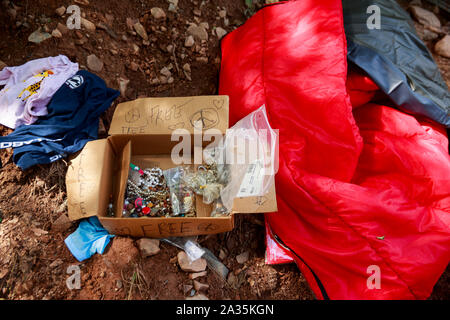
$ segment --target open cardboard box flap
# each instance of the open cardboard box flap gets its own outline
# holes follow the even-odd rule
[[[163,155],[164,145],[167,151],[171,143],[170,134],[174,129],[183,128],[193,133],[195,121],[201,120],[205,129],[217,128],[224,134],[228,126],[228,96],[198,96],[194,97],[160,98],[146,98],[119,104],[114,114],[108,138],[88,142],[82,151],[72,156],[66,177],[68,200],[68,213],[71,221],[97,215],[105,228],[113,234],[146,237],[186,236],[231,231],[234,225],[233,213],[260,213],[277,211],[275,183],[266,195],[255,197],[238,198],[234,200],[232,215],[225,217],[210,217],[203,214],[193,218],[121,218],[118,209],[122,207],[125,185],[123,181],[127,180],[130,160],[137,161],[148,156],[148,150],[157,150],[158,156],[170,160],[170,152]],[[107,217],[108,203],[113,203],[117,217]],[[202,212],[206,209],[198,207]],[[151,143],[156,143],[154,148]]]
[[[216,128],[220,130],[224,133],[228,127],[228,105],[229,101],[228,96],[194,96],[190,97],[158,98],[144,98],[119,104],[116,109],[114,114],[109,132],[110,135],[121,134],[171,134],[173,130],[180,128],[186,129],[193,133],[195,121],[200,120],[203,124],[203,130],[212,128]]]

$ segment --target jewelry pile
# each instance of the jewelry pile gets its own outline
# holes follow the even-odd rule
[[[195,194],[202,195],[204,203],[209,204],[214,203],[213,216],[218,213],[217,207],[220,206],[220,194],[228,178],[228,171],[220,167],[219,169],[215,161],[198,167],[198,169],[195,173],[188,167],[181,166],[163,170],[157,167],[149,168],[143,170],[134,164],[130,164],[130,170],[127,184],[124,204],[122,213],[122,217],[192,217],[196,216],[195,204]],[[113,215],[111,204],[108,212]],[[220,212],[222,215],[228,212]]]
[[[144,216],[151,217],[167,217],[172,215],[172,212],[170,204],[170,194],[169,189],[165,181],[162,169],[160,168],[153,168],[142,170],[137,166],[130,164],[131,169],[126,190],[126,198],[124,204],[122,215],[124,217],[140,217]]]

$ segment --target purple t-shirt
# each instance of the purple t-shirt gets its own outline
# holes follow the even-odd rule
[[[47,105],[53,95],[66,80],[78,72],[78,63],[72,63],[65,55],[58,55],[60,56],[43,58],[30,61],[20,66],[14,67],[5,67],[0,72],[0,86],[5,86],[0,92],[0,124],[13,129],[24,124],[28,125],[34,123],[39,116],[47,115]]]

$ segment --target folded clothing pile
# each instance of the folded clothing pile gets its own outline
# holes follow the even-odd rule
[[[112,103],[119,95],[119,91],[108,88],[101,78],[87,71],[81,70],[65,81],[63,85],[56,91],[47,107],[48,114],[39,118],[34,124],[21,126],[8,136],[0,137],[0,149],[14,147],[13,161],[24,170],[36,164],[47,164],[65,157],[82,149],[87,142],[98,138],[98,131],[99,117]]]

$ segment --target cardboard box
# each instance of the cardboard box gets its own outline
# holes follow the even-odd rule
[[[164,169],[178,166],[171,161],[171,150],[179,141],[171,141],[172,131],[177,128],[186,128],[192,135],[194,131],[194,121],[201,119],[205,130],[211,128],[217,128],[224,134],[228,126],[228,96],[196,96],[192,97],[160,98],[139,99],[118,105],[113,117],[108,138],[89,142],[82,150],[71,159],[66,178],[69,219],[74,220],[97,215],[101,223],[111,234],[140,237],[163,238],[173,236],[203,235],[231,231],[234,226],[234,213],[257,213],[277,211],[274,182],[270,191],[265,196],[240,198],[235,199],[231,216],[221,217],[210,217],[212,207],[203,203],[201,196],[197,196],[196,203],[197,217],[141,218],[121,218],[130,162],[144,168],[158,166]],[[107,209],[111,201],[116,217],[107,217]]]

